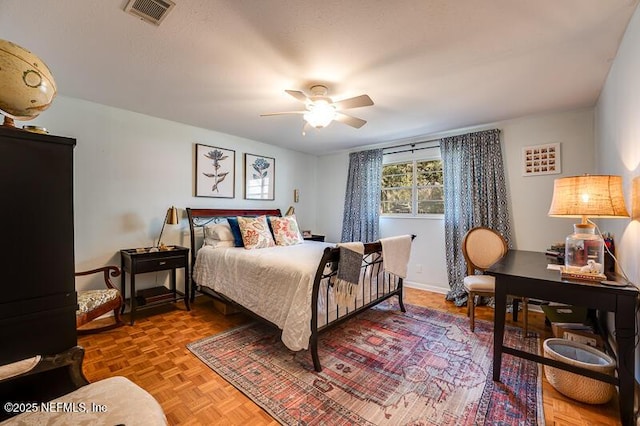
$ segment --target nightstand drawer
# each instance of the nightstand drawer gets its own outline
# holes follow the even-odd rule
[[[149,259],[139,259],[135,264],[135,273],[140,273],[164,270],[169,269],[184,267],[185,265],[185,256],[172,256],[168,257]]]

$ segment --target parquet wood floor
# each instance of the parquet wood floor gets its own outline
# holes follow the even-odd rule
[[[134,326],[126,326],[113,330],[91,335],[79,336],[77,343],[85,348],[84,372],[90,382],[118,375],[127,377],[151,393],[161,404],[171,425],[278,425],[271,417],[241,393],[206,366],[185,348],[188,343],[226,330],[249,321],[243,314],[223,315],[215,309],[212,300],[203,296],[197,298],[190,311],[186,311],[182,303],[175,306],[170,305],[139,312]],[[620,425],[616,400],[601,406],[583,404],[564,397],[552,388],[545,380],[543,386],[543,395],[546,425]],[[405,302],[420,305],[466,316],[466,308],[459,308],[444,300],[444,295],[413,289],[406,289]],[[544,335],[550,332],[544,325],[543,314],[532,312],[529,316],[530,329]],[[493,309],[480,306],[476,311],[477,318],[493,320]]]

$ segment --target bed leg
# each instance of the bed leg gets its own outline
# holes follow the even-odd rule
[[[401,312],[405,313],[406,311],[406,309],[403,302],[403,296],[402,292],[398,294],[398,298],[399,304],[401,311]]]
[[[313,334],[312,335],[310,339],[310,350],[313,362],[315,372],[321,372],[322,368],[320,362],[318,352],[317,339],[317,335]]]

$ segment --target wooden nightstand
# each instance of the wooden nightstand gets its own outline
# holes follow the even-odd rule
[[[312,235],[307,237],[302,237],[305,239],[303,240],[313,241],[317,241],[324,242],[325,238],[325,235],[313,234]]]
[[[130,325],[134,324],[136,310],[156,306],[160,304],[184,300],[186,308],[190,311],[189,294],[189,249],[185,247],[174,246],[173,250],[153,252],[139,252],[135,249],[124,249],[120,251],[122,276],[121,281],[121,289],[122,295],[126,300],[126,273],[130,273]],[[171,270],[171,281],[169,290],[162,287],[144,290],[144,305],[139,305],[138,296],[142,296],[136,294],[135,279],[136,274],[151,272],[164,271]],[[176,290],[176,272],[177,268],[184,268],[184,294]]]

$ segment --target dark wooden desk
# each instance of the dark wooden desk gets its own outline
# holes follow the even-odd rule
[[[639,290],[633,285],[625,287],[613,287],[595,283],[574,282],[561,279],[559,271],[547,269],[548,259],[543,253],[517,250],[512,250],[502,259],[486,272],[496,277],[495,296],[495,315],[493,377],[494,382],[500,380],[502,353],[509,354],[614,384],[619,386],[619,403],[622,425],[634,425],[633,407],[634,401],[634,349],[636,317],[635,312]],[[504,333],[507,295],[526,297],[586,307],[615,313],[615,335],[617,346],[617,378],[536,355],[504,346]]]

